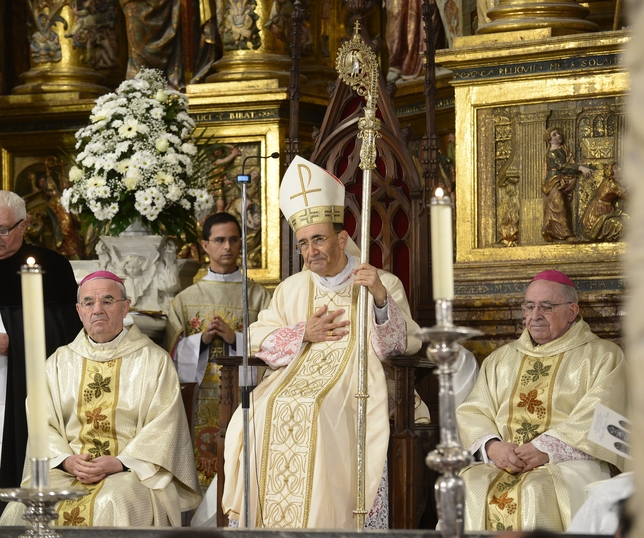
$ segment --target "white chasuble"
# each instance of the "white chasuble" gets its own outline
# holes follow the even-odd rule
[[[494,436],[519,446],[546,436],[568,449],[568,456],[564,450],[561,460],[553,461],[527,472],[514,475],[498,469],[494,464],[478,462],[461,471],[466,487],[466,508],[465,527],[467,531],[494,530],[527,530],[538,528],[556,531],[564,531],[584,500],[584,489],[587,484],[610,477],[609,464],[623,468],[623,459],[587,439],[595,407],[598,402],[622,414],[625,406],[625,369],[622,350],[615,344],[599,338],[591,332],[586,322],[580,320],[561,337],[545,345],[534,345],[526,329],[519,340],[494,351],[484,362],[477,381],[470,395],[457,410],[459,434],[464,446],[474,451],[486,436]]]
[[[250,526],[288,528],[355,528],[357,468],[357,403],[355,395],[358,391],[357,299],[358,287],[353,285],[353,278],[331,288],[325,287],[314,273],[304,271],[290,277],[276,288],[269,307],[250,328],[251,353],[256,353],[263,343],[279,334],[284,335],[283,348],[297,348],[304,332],[299,327],[325,304],[330,311],[345,310],[335,321],[350,320],[349,333],[337,342],[304,343],[289,363],[278,368],[251,393],[249,440],[251,465]],[[373,346],[373,298],[368,294],[369,311],[367,376],[368,384],[365,477],[365,502],[367,511],[371,508],[381,481],[389,439],[387,385],[382,363]],[[231,420],[226,435],[224,492],[222,501],[224,512],[243,527],[243,426],[241,409],[237,409]],[[397,278],[389,273],[378,272],[394,306],[399,329],[389,333],[391,320],[382,326],[384,334],[397,334],[401,352],[412,354],[420,348],[420,341],[411,336],[417,327],[411,318],[403,286]]]
[[[59,518],[57,524],[65,526],[181,526],[181,512],[196,508],[202,498],[193,462],[191,441],[176,371],[168,354],[139,331],[136,326],[132,326],[116,346],[105,345],[96,347],[89,341],[83,329],[70,345],[60,347],[45,363],[49,389],[49,430],[50,484],[54,487],[65,488],[73,486],[88,489],[88,495],[76,501],[60,503],[57,507]],[[117,457],[129,470],[109,475],[98,483],[89,486],[81,484],[71,475],[57,467],[70,455],[89,454],[91,459],[104,455]],[[23,525],[24,506],[19,503],[10,503],[3,514],[0,525]],[[26,463],[22,485],[30,482],[31,467]]]

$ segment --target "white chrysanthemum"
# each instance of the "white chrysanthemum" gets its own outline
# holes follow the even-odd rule
[[[184,209],[189,210],[191,209],[191,205],[189,201],[186,199],[184,198],[180,200],[179,203]]]
[[[158,181],[162,184],[169,185],[173,183],[174,183],[174,177],[170,174],[166,172],[162,171],[159,171],[156,176]]]
[[[162,161],[163,161],[171,165],[175,165],[179,163],[176,153],[172,152],[168,152],[162,157]]]
[[[181,145],[181,150],[185,153],[189,155],[196,155],[197,153],[197,149],[195,145],[191,143],[185,143]]]
[[[136,119],[130,116],[124,119],[123,125],[118,128],[118,132],[121,137],[130,139],[135,137],[139,133],[145,134],[150,130],[146,125],[142,124]]]
[[[121,142],[117,143],[115,150],[115,154],[120,155],[128,151],[130,146],[130,142],[126,140],[126,141]]]
[[[96,160],[96,158],[92,155],[88,155],[82,159],[81,163],[84,168],[89,168],[93,166]]]
[[[83,171],[79,168],[76,166],[72,166],[69,172],[68,176],[70,183],[74,183],[82,179],[83,175]]]
[[[162,108],[158,107],[154,107],[149,113],[151,117],[157,120],[162,119],[164,115],[164,112]]]
[[[144,150],[135,153],[132,157],[132,165],[138,168],[144,169],[148,169],[158,164],[156,158],[150,151]]]
[[[110,188],[106,185],[102,185],[104,186],[98,187],[96,189],[96,197],[101,198],[108,198],[111,194]]]
[[[85,192],[85,196],[90,202],[94,201],[97,196],[98,192],[98,187],[92,186],[88,188],[87,188]]]
[[[176,184],[171,184],[170,186],[169,184],[167,195],[166,195],[168,200],[172,202],[175,202],[179,200],[183,194],[183,192],[181,188]]]
[[[121,174],[125,174],[131,166],[131,162],[129,158],[124,160],[118,161],[115,166],[116,171],[120,173]]]
[[[104,177],[95,175],[93,176],[87,180],[86,186],[91,188],[92,187],[100,187],[105,185],[106,181]]]
[[[101,108],[93,112],[90,116],[90,120],[94,123],[103,120],[107,118],[107,110]]]

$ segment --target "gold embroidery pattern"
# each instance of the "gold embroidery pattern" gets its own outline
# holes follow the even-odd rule
[[[118,456],[118,442],[114,426],[118,393],[121,358],[102,363],[83,359],[83,363],[77,410],[77,416],[81,426],[79,437],[82,444],[80,454],[90,454],[90,459],[105,455]],[[59,516],[56,525],[61,526],[92,526],[94,501],[104,482],[103,480],[95,484],[85,485],[74,479],[71,487],[84,487],[89,493],[80,499],[58,503],[57,511]]]
[[[488,491],[487,510],[487,522],[486,529],[496,531],[504,531],[521,530],[521,525],[520,517],[521,509],[521,486],[525,475],[515,476],[502,470],[492,483]]]
[[[552,417],[552,396],[555,378],[563,358],[563,353],[550,357],[532,357],[524,354],[510,400],[508,428],[512,442],[519,446],[531,441],[539,435],[548,430]],[[501,470],[488,489],[486,517],[486,529],[497,531],[521,530],[521,488],[528,474],[514,475]]]
[[[555,378],[563,357],[563,353],[550,357],[532,357],[524,354],[510,402],[508,428],[512,442],[520,446],[529,442],[548,429],[552,416],[551,404]]]
[[[262,462],[259,505],[257,527],[306,528],[309,514],[317,443],[317,425],[319,409],[325,397],[342,376],[355,347],[355,336],[351,333],[341,341],[309,344],[297,360],[296,364],[270,397],[266,412],[266,422],[262,450]],[[329,304],[329,311],[343,308],[354,327],[356,322],[358,287],[351,286],[337,293],[324,294],[311,284],[309,290],[309,316],[324,304]]]
[[[219,432],[219,405],[221,374],[221,368],[216,362],[218,357],[226,355],[225,341],[217,335],[209,346],[209,357],[203,380],[199,388],[194,418],[193,449],[199,481],[202,487],[207,488],[211,483],[216,473],[217,455],[217,440]],[[188,320],[184,328],[185,334],[189,336],[203,332],[216,314],[220,317],[236,332],[241,332],[243,328],[243,321],[239,307],[218,304],[214,309],[211,305],[200,305],[188,304],[183,306],[183,319]],[[239,304],[241,304],[241,287],[234,283],[239,289]]]

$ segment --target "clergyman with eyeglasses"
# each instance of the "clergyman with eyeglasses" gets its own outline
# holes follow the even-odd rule
[[[294,231],[297,245],[306,269],[284,280],[276,289],[268,309],[261,312],[258,321],[250,326],[250,352],[263,359],[275,371],[254,390],[251,406],[251,527],[326,528],[355,528],[354,509],[356,505],[356,409],[358,345],[357,303],[360,285],[367,286],[369,315],[368,338],[370,344],[368,358],[369,390],[366,443],[368,450],[365,477],[367,524],[371,527],[387,527],[387,486],[383,479],[389,436],[387,384],[381,361],[391,356],[416,352],[422,343],[412,335],[417,326],[411,318],[403,284],[394,275],[377,269],[348,253],[349,235],[343,228],[345,197],[344,185],[324,169],[298,156],[292,162],[284,176],[280,189],[280,208]],[[239,408],[230,421],[226,436],[223,508],[232,524],[243,524],[243,500],[242,415]]]
[[[622,350],[613,342],[600,339],[580,316],[576,286],[562,271],[548,270],[536,275],[527,287],[522,308],[526,327],[519,339],[496,350],[484,360],[476,384],[465,401],[456,410],[461,443],[475,456],[476,462],[462,472],[466,487],[465,530],[472,531],[542,528],[553,531],[564,531],[585,499],[585,485],[610,477],[613,470],[623,468],[624,459],[587,439],[597,402],[623,415],[626,400],[625,364]]]
[[[48,356],[59,347],[72,341],[82,326],[75,310],[77,284],[69,261],[55,251],[31,245],[23,241],[28,219],[24,200],[14,192],[1,190],[0,195],[0,277],[2,284],[0,295],[0,387],[0,434],[1,450],[0,473],[0,488],[19,487],[21,480],[27,440],[27,427],[25,406],[26,390],[25,352],[20,267],[32,256],[44,272],[43,279],[46,349]],[[5,503],[0,503],[0,511],[5,508]]]
[[[209,216],[203,223],[201,246],[209,257],[208,273],[200,280],[175,296],[169,309],[166,330],[165,347],[170,353],[177,368],[181,382],[195,382],[200,384],[194,420],[195,461],[201,486],[206,487],[214,480],[217,455],[216,447],[219,424],[218,402],[220,387],[217,358],[223,356],[240,356],[243,352],[242,330],[243,326],[242,273],[238,264],[241,247],[241,227],[236,218],[227,212],[219,212]],[[255,322],[260,311],[268,306],[271,294],[260,284],[248,281],[249,322]],[[251,368],[252,384],[256,384],[256,368]],[[192,520],[200,521],[200,512]]]
[[[62,346],[47,359],[45,366],[48,384],[50,484],[53,488],[81,487],[87,489],[87,494],[81,498],[56,504],[57,526],[145,527],[181,525],[181,512],[194,509],[202,498],[192,458],[192,445],[177,375],[169,355],[133,325],[126,328],[123,322],[130,305],[122,279],[108,271],[96,271],[83,278],[78,288],[77,311],[84,327],[70,345]],[[1,525],[22,525],[23,503],[10,503],[0,520]],[[30,480],[31,467],[26,464],[23,484]]]

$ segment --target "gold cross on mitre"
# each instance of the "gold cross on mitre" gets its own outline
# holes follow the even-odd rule
[[[307,195],[314,192],[319,192],[322,190],[319,188],[306,190],[305,181],[303,175],[303,170],[306,170],[308,174],[308,178],[307,185],[311,184],[312,174],[310,168],[305,164],[298,164],[298,173],[301,187],[302,191],[291,196],[290,197],[291,200],[299,196],[303,197],[305,207],[309,207]]]

